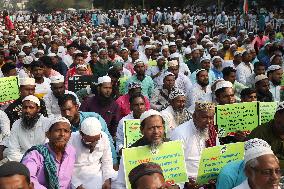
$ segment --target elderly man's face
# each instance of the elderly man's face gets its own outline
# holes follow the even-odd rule
[[[186,97],[184,96],[179,96],[175,98],[174,98],[171,103],[172,107],[173,107],[174,111],[182,112],[185,107],[186,101]]]
[[[214,124],[214,112],[215,114],[214,110],[205,110],[203,111],[195,111],[193,115],[193,120],[195,125],[197,129],[202,131],[208,129],[210,125]]]
[[[159,116],[150,116],[144,120],[144,126],[145,127],[141,128],[141,132],[146,140],[150,142],[150,143],[154,143],[158,144],[162,143],[164,136],[164,125],[161,117]]]
[[[246,170],[246,174],[248,178],[248,181],[252,188],[261,189],[277,189],[279,186],[280,176],[281,176],[279,163],[275,156],[270,154],[266,155],[264,155],[257,158],[257,163],[255,167],[247,167]]]
[[[216,100],[220,105],[231,104],[235,103],[236,102],[235,93],[234,95],[234,90],[231,88],[225,88],[223,92],[217,96],[216,95]]]

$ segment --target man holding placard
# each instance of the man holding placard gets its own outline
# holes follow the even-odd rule
[[[185,184],[188,187],[193,187],[197,185],[195,181],[198,173],[199,162],[202,150],[207,147],[212,147],[219,143],[216,132],[214,126],[214,122],[215,104],[208,102],[196,102],[195,106],[195,110],[193,114],[193,119],[185,123],[174,129],[171,136],[171,140],[182,140],[184,148],[185,160],[187,170],[187,174],[189,178],[189,182]]]
[[[284,150],[283,146],[284,136],[284,118],[283,120],[284,114],[284,102],[280,102],[276,110],[276,112],[274,116],[274,119],[269,122],[259,126],[254,129],[248,137],[248,138],[252,139],[253,138],[259,138],[264,140],[268,142],[275,155],[278,157],[280,166],[282,168],[284,168]]]

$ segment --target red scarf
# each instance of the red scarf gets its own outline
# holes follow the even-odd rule
[[[211,147],[216,146],[216,143],[217,133],[214,125],[210,125],[209,128],[209,132],[208,130],[209,134],[209,138],[210,139],[206,140],[206,147]]]

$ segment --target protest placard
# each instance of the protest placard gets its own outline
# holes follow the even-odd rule
[[[19,98],[19,91],[18,78],[16,76],[12,76],[10,77],[6,77],[0,78],[0,103],[2,104],[9,101],[14,100]]]
[[[221,105],[217,105],[216,114],[216,123],[218,127],[218,131],[219,137],[224,137],[231,133],[233,133],[237,131],[251,131],[259,125],[258,106],[257,102],[248,102],[246,103],[240,103]]]
[[[211,180],[215,180],[220,172],[220,171],[227,163],[238,160],[242,160],[244,157],[244,145],[243,141],[238,143],[234,143],[216,146],[215,147],[205,148],[202,152],[202,154],[200,160],[197,181],[198,184],[206,184]]]
[[[170,142],[166,142],[159,146],[157,150],[153,150],[148,146],[144,146],[131,148],[127,148],[122,150],[125,172],[125,177],[127,188],[131,189],[128,177],[129,172],[135,167],[140,164],[150,162],[154,162],[160,165],[163,170],[163,174],[166,182],[171,184],[178,183],[182,183],[188,181],[185,163],[184,154],[181,141],[172,141]]]
[[[68,90],[74,92],[76,92],[93,84],[95,84],[95,80],[96,81],[94,76],[88,75],[80,75],[76,76],[73,76],[68,78]]]
[[[260,124],[263,124],[268,122],[274,118],[274,115],[276,111],[277,106],[277,102],[259,102],[259,112],[260,120]]]
[[[140,120],[138,119],[129,119],[125,120],[123,124],[124,124],[124,147],[129,147],[139,139],[143,136],[142,135],[140,131]]]

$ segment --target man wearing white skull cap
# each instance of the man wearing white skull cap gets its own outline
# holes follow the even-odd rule
[[[281,101],[280,96],[281,81],[283,76],[283,69],[278,65],[272,65],[268,67],[267,71],[267,75],[269,80],[270,87],[270,91],[272,94],[275,102],[276,101]]]
[[[107,135],[101,130],[102,128],[100,121],[94,117],[88,117],[81,123],[81,127],[79,132],[72,133],[71,139],[71,143],[76,150],[76,156],[75,165],[72,178],[72,187],[76,188],[80,186],[86,189],[93,189],[110,188],[111,180],[114,176],[115,172],[113,169],[113,164],[111,150],[109,140]]]

